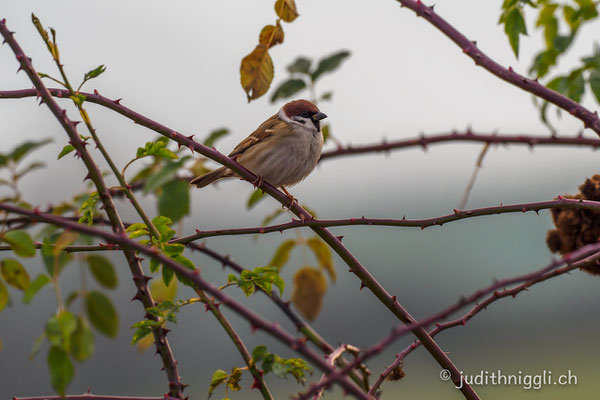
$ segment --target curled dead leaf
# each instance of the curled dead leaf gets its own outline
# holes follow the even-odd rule
[[[246,93],[249,102],[262,96],[267,92],[273,79],[274,73],[274,69],[272,60],[268,52],[268,47],[263,44],[259,44],[253,51],[242,60],[240,68],[241,82],[242,86]]]
[[[277,0],[274,7],[277,14],[280,18],[286,22],[291,22],[295,20],[299,15],[297,11],[296,5],[294,0]]]
[[[284,32],[278,20],[277,25],[266,25],[262,30],[259,36],[259,43],[267,46],[270,48],[278,44],[283,43],[284,39]]]

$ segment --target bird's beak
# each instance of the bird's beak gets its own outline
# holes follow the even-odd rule
[[[315,114],[311,117],[312,122],[313,121],[319,121],[323,119],[327,118],[327,115],[321,112],[319,112]]]

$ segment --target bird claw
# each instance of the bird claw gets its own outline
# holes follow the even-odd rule
[[[263,185],[264,181],[264,179],[261,175],[257,175],[257,178],[253,181],[251,182],[255,188],[259,188]]]
[[[294,196],[289,193],[284,187],[281,187],[282,191],[284,192],[286,196],[290,201],[289,206],[287,206],[287,208],[289,210],[293,207],[294,203],[294,202],[298,203]],[[284,203],[281,208],[285,208],[286,206]]]

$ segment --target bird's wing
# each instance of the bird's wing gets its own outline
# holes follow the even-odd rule
[[[268,119],[264,122],[253,132],[247,137],[239,143],[229,155],[229,157],[233,157],[242,153],[254,145],[274,135],[275,131],[282,127],[279,125],[285,125],[286,123],[277,118],[277,115],[274,115]]]

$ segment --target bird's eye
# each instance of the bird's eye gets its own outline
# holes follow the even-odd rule
[[[310,113],[305,111],[305,112],[302,113],[301,116],[307,118],[310,116]]]

